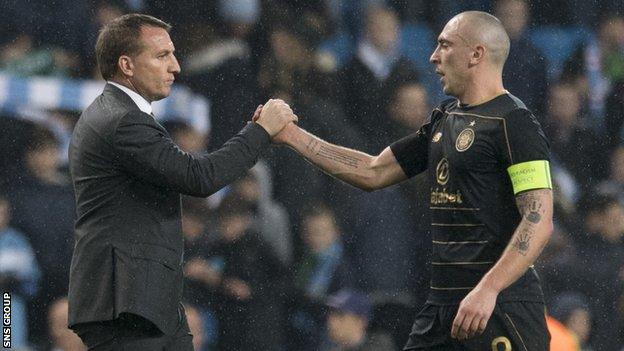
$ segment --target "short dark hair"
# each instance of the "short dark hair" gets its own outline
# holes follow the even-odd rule
[[[142,48],[140,40],[140,35],[141,27],[146,26],[157,27],[162,28],[169,32],[172,26],[161,20],[151,16],[142,14],[127,14],[117,18],[103,27],[99,33],[96,44],[96,53],[97,63],[103,78],[107,80],[113,77],[117,70],[117,64],[118,60],[121,55],[133,55],[139,53]]]

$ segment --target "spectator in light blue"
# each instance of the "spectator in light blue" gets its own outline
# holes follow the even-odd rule
[[[11,293],[12,317],[11,321],[12,347],[16,348],[27,347],[28,330],[27,325],[27,300],[36,294],[40,273],[33,250],[31,246],[24,235],[8,225],[10,220],[10,207],[9,202],[5,196],[0,193],[0,287],[2,291]]]
[[[311,205],[304,213],[302,223],[302,238],[305,245],[303,255],[294,266],[295,286],[297,293],[296,305],[290,315],[290,325],[292,333],[289,338],[289,347],[292,349],[308,351],[317,349],[325,321],[324,306],[327,296],[343,288],[352,286],[349,266],[345,258],[340,229],[337,224],[334,212],[324,204],[320,203]]]

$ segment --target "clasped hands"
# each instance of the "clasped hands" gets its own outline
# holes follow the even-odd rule
[[[273,143],[286,143],[284,130],[286,126],[294,126],[294,123],[298,121],[298,117],[293,112],[289,105],[280,99],[270,99],[263,105],[259,105],[255,111],[251,120],[264,128],[270,136]]]

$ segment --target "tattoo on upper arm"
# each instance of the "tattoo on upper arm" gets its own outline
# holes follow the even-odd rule
[[[535,224],[539,223],[541,221],[544,210],[542,200],[539,195],[532,192],[527,193],[518,195],[517,200],[518,207],[522,216],[527,218],[528,221]]]

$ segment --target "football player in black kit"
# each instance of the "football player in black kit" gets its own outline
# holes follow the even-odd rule
[[[425,171],[429,173],[431,224],[433,243],[431,286],[427,302],[417,316],[405,350],[512,350],[533,351],[548,350],[550,337],[546,325],[542,291],[533,264],[551,235],[553,204],[548,144],[537,120],[521,101],[503,88],[502,71],[509,52],[509,38],[498,18],[483,12],[472,11],[459,14],[448,22],[438,38],[438,44],[430,59],[439,75],[444,92],[455,98],[443,102],[432,111],[429,121],[417,132],[394,143],[375,156],[328,143],[290,123],[273,141],[286,144],[325,172],[359,188],[370,191],[392,185]]]

